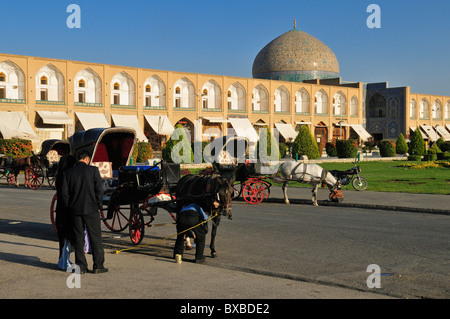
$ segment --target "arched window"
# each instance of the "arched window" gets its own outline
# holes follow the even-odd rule
[[[115,84],[114,82],[113,89],[116,90],[120,90],[120,84],[116,82]]]
[[[5,82],[6,80],[6,76],[2,71],[0,74],[0,82]]]
[[[86,87],[86,83],[84,79],[80,79],[78,83],[78,87],[82,88]]]
[[[327,93],[323,90],[320,90],[316,93],[315,98],[315,113],[318,114],[328,114],[328,97]]]
[[[422,99],[419,105],[419,118],[422,119],[429,119],[429,103],[426,99]]]
[[[48,85],[48,78],[46,76],[42,76],[40,79],[40,84],[43,85]]]
[[[416,117],[416,113],[417,109],[416,108],[416,102],[413,98],[410,102],[410,119],[415,119]]]
[[[150,93],[151,92],[151,88],[150,84],[147,84],[145,88],[145,92]]]
[[[175,92],[175,94],[180,94],[181,92],[181,91],[180,87],[176,87]]]

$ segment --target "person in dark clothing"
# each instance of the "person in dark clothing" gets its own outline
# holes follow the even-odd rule
[[[183,207],[177,215],[176,226],[178,233],[182,232],[190,228],[195,226],[208,219],[208,217],[200,205],[193,203]],[[206,222],[203,224],[192,229],[195,235],[196,250],[195,257],[195,263],[205,263],[204,251],[207,231],[208,231]],[[185,233],[178,235],[176,241],[174,251],[174,256],[178,263],[181,263],[182,258],[184,250],[184,243]]]
[[[59,260],[58,265],[60,268],[66,270],[68,261],[60,260],[63,254],[63,250],[67,244],[66,241],[70,243],[69,247],[67,247],[69,255],[71,250],[74,246],[74,239],[73,230],[72,226],[71,219],[68,209],[64,204],[61,194],[62,194],[62,184],[63,172],[68,169],[74,166],[76,162],[75,156],[69,155],[64,155],[59,161],[56,174],[55,185],[57,193],[57,199],[55,213],[55,221],[59,243]]]
[[[68,169],[63,173],[62,186],[62,197],[64,205],[68,207],[72,220],[75,243],[75,262],[80,268],[81,273],[85,273],[88,269],[84,249],[85,227],[88,234],[93,257],[93,273],[102,273],[108,271],[104,266],[104,251],[102,243],[100,217],[99,210],[102,208],[103,194],[102,182],[98,168],[90,165],[90,154],[82,150],[78,157],[78,161],[73,168]]]

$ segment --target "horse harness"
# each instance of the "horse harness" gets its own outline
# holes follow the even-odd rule
[[[301,178],[301,180],[304,180],[306,174],[307,168],[307,164],[302,163],[298,163],[292,170],[290,176],[292,177],[296,170],[300,165],[303,165],[303,172]],[[320,184],[324,182],[326,179],[328,172],[326,169],[322,168],[322,172],[320,178]]]

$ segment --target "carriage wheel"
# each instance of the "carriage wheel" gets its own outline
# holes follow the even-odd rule
[[[6,176],[8,184],[12,186],[16,184],[17,181],[16,178],[15,174],[13,172],[9,172],[8,174],[7,172],[7,178]]]
[[[56,222],[56,212],[57,198],[57,194],[55,193],[52,199],[50,207],[50,219],[53,227],[55,231],[55,232],[59,232],[57,231]]]
[[[112,219],[106,219],[107,207],[106,209],[102,209],[100,214],[104,223],[107,228],[114,232],[120,232],[124,230],[128,227],[129,223],[129,220],[127,216],[124,212],[121,212],[125,209],[124,208],[119,206],[114,210]]]
[[[55,176],[47,176],[47,179],[49,186],[53,188],[53,189],[57,189],[56,188],[55,182],[56,178]]]
[[[42,186],[44,181],[44,177],[42,168],[38,165],[31,165],[30,170],[27,175],[27,185],[34,190],[39,188]]]
[[[242,193],[243,186],[242,182],[235,182],[232,187],[233,189],[233,194],[232,199],[236,199],[240,197]]]
[[[264,186],[259,182],[251,181],[253,182],[248,182],[244,184],[243,191],[243,197],[246,202],[250,204],[257,204],[261,202],[264,199],[265,195]]]
[[[272,185],[271,183],[266,181],[262,181],[263,187],[264,187],[265,195],[264,199],[268,199],[270,195],[270,188]]]
[[[131,241],[134,245],[138,245],[142,240],[144,238],[145,230],[145,225],[143,215],[139,209],[135,209],[137,210],[132,210],[129,221],[129,232]]]

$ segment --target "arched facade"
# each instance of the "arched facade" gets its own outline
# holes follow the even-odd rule
[[[93,104],[102,104],[102,81],[98,74],[90,68],[85,68],[77,73],[74,79],[74,97],[75,103],[82,104],[86,103]]]
[[[143,101],[144,107],[153,107],[162,108],[166,107],[166,87],[164,83],[160,77],[156,75],[152,75],[145,80],[143,86]]]
[[[121,105],[132,106],[136,106],[136,92],[135,88],[136,86],[134,81],[130,75],[123,71],[114,76],[111,80],[111,104],[118,106]]]
[[[24,73],[21,68],[10,60],[6,60],[0,63],[0,99],[25,100],[25,77]]]
[[[194,109],[196,108],[195,99],[195,89],[194,85],[190,79],[184,77],[174,82],[174,89],[173,94],[174,108],[187,108]]]
[[[261,112],[268,113],[269,111],[269,103],[268,92],[266,88],[261,84],[258,84],[252,91],[252,110],[257,112]]]
[[[274,97],[274,111],[277,112],[286,112],[286,113],[290,111],[290,97],[289,92],[286,88],[285,86],[280,86],[275,90]]]
[[[43,67],[37,72],[35,77],[36,85],[36,100],[42,103],[46,103],[47,101],[58,102],[63,105],[65,101],[65,80],[63,75],[60,70],[51,64],[48,64]]]
[[[214,80],[212,79],[210,80],[209,80],[203,85],[202,90],[202,108],[205,109],[214,109],[221,110],[222,108],[222,91],[219,84]]]
[[[235,82],[228,88],[227,93],[227,99],[228,109],[230,110],[234,110],[245,111],[246,109],[246,93],[245,89],[241,83],[237,82]]]
[[[307,91],[303,88],[297,91],[296,90],[295,99],[295,113],[307,115],[311,114],[310,113],[310,97]]]

